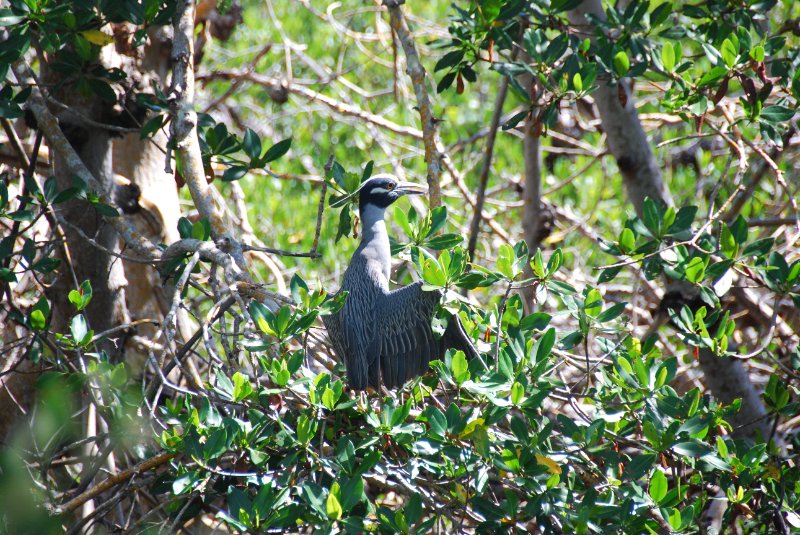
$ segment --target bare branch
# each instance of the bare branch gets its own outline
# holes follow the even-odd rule
[[[248,81],[259,85],[271,92],[287,92],[312,102],[317,102],[342,115],[351,116],[368,122],[397,134],[417,139],[423,139],[423,132],[415,128],[401,125],[355,106],[337,100],[301,85],[247,71],[227,70],[217,70],[211,73],[198,76],[198,80],[203,81],[219,78],[237,81]]]
[[[492,167],[492,161],[495,142],[500,123],[503,108],[508,91],[509,81],[508,77],[504,76],[501,80],[490,125],[479,178],[479,182],[473,216],[469,229],[468,252],[470,258],[474,258],[482,217],[482,213],[485,200],[486,189],[490,172]]]
[[[126,482],[137,475],[154,469],[170,461],[176,454],[168,452],[163,452],[155,456],[145,460],[128,469],[121,472],[106,479],[97,485],[62,505],[56,509],[55,514],[70,513],[88,501],[113,488]]]
[[[391,26],[401,43],[405,53],[407,67],[406,71],[411,78],[417,101],[417,106],[420,116],[425,152],[425,158],[428,169],[427,181],[429,188],[429,200],[431,209],[441,205],[440,177],[442,173],[442,156],[438,148],[440,145],[436,128],[437,119],[433,116],[431,104],[426,86],[426,71],[422,65],[412,36],[406,20],[400,7],[404,0],[383,0],[390,14]]]

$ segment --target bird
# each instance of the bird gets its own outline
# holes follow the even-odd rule
[[[450,319],[442,337],[437,339],[431,327],[434,312],[442,297],[442,292],[425,290],[421,281],[392,290],[389,286],[391,263],[390,243],[384,218],[386,208],[405,195],[418,195],[427,193],[427,186],[401,180],[390,174],[376,174],[363,182],[357,192],[359,197],[359,213],[362,224],[361,240],[344,273],[340,288],[333,297],[348,291],[343,307],[336,313],[322,317],[334,350],[345,365],[348,385],[355,390],[364,390],[369,386],[376,390],[382,385],[390,389],[402,386],[407,381],[425,373],[431,360],[442,359],[446,350],[452,348],[463,351],[468,358],[475,358],[478,353],[456,315]]]

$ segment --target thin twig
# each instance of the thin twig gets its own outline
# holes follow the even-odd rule
[[[320,103],[333,111],[342,115],[355,117],[400,135],[417,139],[423,139],[423,132],[413,127],[403,126],[353,105],[345,103],[303,86],[295,83],[290,84],[284,81],[255,73],[245,71],[229,70],[216,70],[211,73],[198,76],[198,80],[204,81],[217,78],[241,81],[248,81],[274,91],[282,90],[300,97],[312,103]]]
[[[204,110],[204,113],[208,113],[216,108],[221,103],[225,101],[238,90],[244,80],[244,79],[240,77],[234,79],[225,92],[207,105]],[[263,47],[249,63],[246,69],[246,73],[252,73],[260,60],[271,51],[273,44],[269,43]]]

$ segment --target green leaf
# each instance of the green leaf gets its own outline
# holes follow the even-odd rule
[[[667,511],[666,517],[669,524],[674,530],[678,530],[681,526],[682,522],[682,518],[681,511],[677,508],[669,508]]]
[[[216,375],[216,390],[226,398],[233,400],[233,392],[234,386],[230,379],[222,372],[218,372]]]
[[[704,278],[707,261],[700,257],[693,257],[686,266],[685,271],[686,279],[690,282],[697,284]]]
[[[713,84],[722,78],[728,73],[728,68],[720,66],[716,66],[711,69],[704,74],[700,79],[698,83],[698,87],[702,87]]]
[[[444,437],[447,429],[447,419],[444,413],[438,408],[430,404],[424,411],[429,427],[430,431],[438,437]]]
[[[330,491],[326,500],[326,513],[328,517],[333,520],[337,520],[341,519],[343,512],[342,507],[335,491],[339,489],[339,485],[335,482]]]
[[[534,347],[535,358],[536,362],[541,362],[547,358],[555,345],[556,335],[556,329],[551,327],[538,339]]]
[[[252,394],[254,390],[247,376],[237,371],[233,376],[232,379],[234,387],[233,390],[233,397],[236,402],[242,401]]]
[[[624,303],[617,303],[602,312],[595,318],[598,323],[603,323],[608,322],[618,317],[625,309],[627,303],[623,302]]]
[[[153,135],[157,131],[164,125],[164,115],[159,114],[153,117],[146,122],[140,131],[140,139],[145,139]]]
[[[343,236],[347,236],[350,232],[352,227],[352,224],[349,205],[341,209],[339,217],[339,222],[335,239],[336,244]]]
[[[46,320],[45,316],[41,310],[33,310],[30,314],[30,325],[33,330],[39,331],[44,329],[46,325]]]
[[[630,61],[625,51],[621,50],[614,56],[613,61],[614,72],[618,77],[622,77],[629,71],[630,67]]]
[[[537,312],[526,316],[521,319],[519,323],[518,328],[522,331],[542,330],[547,327],[551,319],[549,314],[541,312]]]
[[[221,427],[216,429],[211,433],[203,447],[203,456],[205,460],[217,458],[222,455],[227,449],[227,433],[224,427]]]
[[[81,313],[73,318],[70,324],[70,331],[73,339],[77,345],[82,346],[88,344],[94,334],[92,330],[89,330],[85,318]]]
[[[461,62],[465,54],[464,50],[454,50],[449,52],[439,60],[436,64],[434,68],[434,72],[454,66]]]
[[[431,258],[425,258],[422,262],[422,267],[421,274],[426,284],[423,289],[427,290],[443,288],[447,285],[447,277],[445,272],[436,260]]]
[[[662,471],[658,469],[655,469],[650,479],[649,493],[654,502],[658,504],[662,501],[667,494],[668,488],[668,482],[666,477]]]
[[[68,295],[68,301],[76,307],[77,311],[81,311],[85,309],[92,297],[92,288],[89,280],[85,280],[80,286],[79,290],[71,290]]]
[[[514,278],[515,274],[513,268],[515,257],[513,249],[509,244],[504,243],[500,246],[496,263],[498,273],[499,272],[505,277],[510,280]]]
[[[771,105],[762,109],[760,116],[760,120],[776,125],[790,121],[794,116],[796,112],[792,109],[778,105]]]
[[[723,42],[720,49],[720,54],[723,60],[728,67],[732,67],[735,65],[738,54],[738,50],[730,39],[726,38]]]
[[[243,137],[242,148],[251,160],[256,160],[260,156],[262,149],[262,143],[260,138],[256,132],[249,128],[247,128]]]
[[[518,406],[521,402],[524,396],[524,388],[522,384],[518,382],[514,382],[511,389],[511,401],[513,405]]]
[[[575,73],[573,77],[573,87],[577,93],[579,93],[583,91],[583,81],[580,73]]]
[[[317,424],[316,420],[309,419],[309,418],[306,414],[302,414],[298,417],[297,424],[297,434],[298,442],[303,445],[307,445],[311,440],[316,432]]]
[[[501,9],[503,3],[502,0],[480,0],[480,11],[483,16],[485,21],[490,23],[497,19]]]
[[[635,236],[632,230],[626,227],[621,233],[619,239],[619,244],[620,250],[624,253],[628,254],[635,250]]]
[[[0,9],[0,27],[5,27],[12,26],[16,25],[25,20],[24,16],[14,14],[13,10],[6,8],[2,8],[4,9]]]
[[[198,240],[203,241],[208,240],[211,233],[211,229],[209,221],[205,218],[204,218],[197,221],[192,224],[191,233],[191,237]]]
[[[461,384],[470,378],[470,374],[467,361],[464,352],[459,350],[453,354],[451,365],[451,369],[453,377],[457,384]]]
[[[427,232],[426,237],[431,236],[440,230],[444,225],[446,221],[447,217],[447,210],[446,206],[439,206],[431,211],[429,215],[430,221],[430,226]]]
[[[177,227],[181,238],[187,239],[192,237],[192,223],[189,219],[185,217],[181,217],[178,222]]]
[[[686,441],[677,443],[672,446],[672,450],[679,455],[683,455],[696,458],[702,457],[712,452],[712,450],[708,445],[695,441]]]
[[[584,335],[579,331],[573,331],[562,338],[559,343],[559,348],[563,350],[567,350],[571,349],[579,344],[584,339]]]
[[[119,217],[119,213],[116,208],[104,203],[100,202],[95,202],[97,203],[92,203],[98,213],[99,214],[106,217]]]
[[[738,245],[731,230],[730,229],[727,224],[723,224],[720,235],[719,243],[721,252],[729,259],[735,259],[738,249]]]
[[[443,234],[441,235],[435,236],[426,240],[423,245],[434,250],[443,250],[450,249],[459,245],[463,241],[464,237],[458,234]]]
[[[662,64],[664,68],[667,72],[671,72],[674,70],[676,63],[675,51],[673,46],[671,42],[667,41],[662,47],[661,56]]]
[[[770,252],[774,244],[775,240],[774,238],[763,238],[747,245],[742,252],[742,257],[747,257],[754,256],[758,257],[763,256]]]
[[[603,301],[602,296],[599,290],[592,288],[587,294],[584,303],[584,310],[587,315],[591,316],[595,316],[599,314],[602,310]]]
[[[406,213],[399,205],[396,205],[394,209],[394,219],[398,226],[402,229],[406,236],[413,237],[413,232]]]
[[[611,267],[603,270],[598,278],[598,283],[604,283],[609,282],[615,278],[621,271],[623,266],[617,266]]]
[[[563,260],[563,254],[560,248],[554,251],[548,261],[546,269],[546,276],[550,277],[549,276],[553,274],[559,269],[562,264]]]
[[[224,182],[231,182],[239,180],[246,176],[249,170],[247,167],[241,166],[233,166],[227,168],[223,173],[221,180]]]
[[[280,158],[288,152],[292,143],[291,137],[286,139],[282,140],[270,147],[259,160],[260,167]]]

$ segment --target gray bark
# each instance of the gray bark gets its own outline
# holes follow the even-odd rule
[[[126,281],[121,260],[99,249],[87,241],[72,226],[64,226],[63,230],[65,235],[70,258],[64,259],[58,281],[50,293],[53,304],[54,326],[58,332],[68,332],[69,321],[76,312],[67,299],[67,294],[74,287],[74,282],[68,270],[73,269],[78,283],[89,279],[93,290],[93,298],[85,312],[88,323],[95,332],[101,332],[128,322],[125,300]],[[111,165],[111,141],[107,132],[97,129],[81,131],[71,139],[86,166],[108,191],[113,187],[113,175]],[[62,204],[61,216],[107,250],[119,251],[117,232],[100,215],[83,200],[77,199]],[[123,337],[125,333],[117,333],[113,339],[103,339],[97,344],[115,361],[119,361],[123,353],[122,344],[117,337]],[[73,176],[56,152],[54,160],[55,175],[60,188],[65,189],[72,185]]]
[[[632,84],[628,81],[624,81],[619,86],[612,81],[599,79],[599,88],[594,92],[595,101],[599,111],[602,127],[607,136],[608,147],[615,158],[624,181],[627,193],[637,212],[641,217],[645,198],[649,197],[672,206],[673,202],[669,189],[663,180],[659,166],[638,116],[632,92]],[[588,24],[585,15],[590,14],[603,20],[605,16],[600,0],[586,0],[568,14],[572,23],[594,35],[594,27]]]

